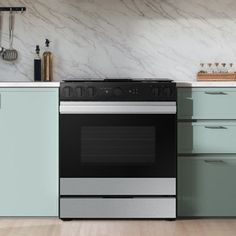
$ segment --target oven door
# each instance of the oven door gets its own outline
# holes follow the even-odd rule
[[[176,178],[176,102],[61,102],[60,107],[60,178],[158,178]]]

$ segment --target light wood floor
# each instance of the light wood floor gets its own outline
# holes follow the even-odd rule
[[[144,220],[140,221],[125,221],[115,220],[105,221],[101,220],[85,221],[79,221],[63,222],[57,219],[41,219],[33,218],[29,219],[21,218],[13,218],[9,219],[5,218],[0,218],[0,236],[212,236],[236,236],[236,219],[230,219],[190,220],[164,221],[156,220],[148,221]]]

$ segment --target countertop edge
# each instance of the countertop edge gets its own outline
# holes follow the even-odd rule
[[[176,81],[178,80],[174,81],[176,84],[177,88],[200,87],[225,87],[236,87],[236,81],[227,81],[217,82],[197,81]],[[31,88],[29,87],[34,88],[59,88],[60,86],[60,82],[0,82],[0,88]]]
[[[60,86],[60,82],[0,82],[0,88],[39,88],[37,87],[44,88],[59,88]]]
[[[236,82],[232,81],[211,82],[205,81],[175,81],[177,88],[181,88],[194,87],[225,87],[236,87]]]

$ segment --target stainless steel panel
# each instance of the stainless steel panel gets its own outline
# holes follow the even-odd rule
[[[63,114],[176,114],[176,102],[61,102],[60,105],[60,113]]]
[[[176,198],[144,198],[122,199],[116,198],[112,199],[92,198],[65,198],[60,199],[60,217],[63,218],[176,218]]]
[[[176,195],[176,178],[60,178],[60,195]]]

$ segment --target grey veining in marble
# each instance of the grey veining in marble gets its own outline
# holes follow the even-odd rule
[[[236,0],[230,0],[105,0],[1,0],[0,6],[27,6],[27,12],[22,15],[18,14],[16,17],[14,47],[19,50],[19,61],[13,64],[5,62],[0,59],[0,80],[31,81],[33,77],[33,65],[34,49],[36,44],[43,46],[44,40],[47,36],[52,42],[52,49],[54,54],[55,78],[58,82],[64,79],[79,78],[127,77],[142,78],[168,77],[177,80],[194,80],[200,62],[218,61],[223,62],[236,62]],[[2,17],[1,37],[0,42],[4,47],[8,47],[8,15],[4,13]]]

